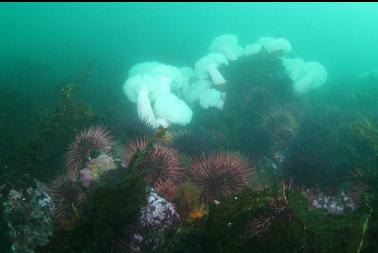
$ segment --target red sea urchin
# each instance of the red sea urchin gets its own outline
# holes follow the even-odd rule
[[[159,195],[163,197],[168,201],[172,202],[177,192],[177,188],[175,183],[170,180],[166,180],[168,181],[161,181],[155,184],[154,188]]]
[[[177,152],[172,148],[165,146],[161,143],[157,143],[153,148],[147,155],[143,161],[141,167],[145,176],[147,183],[154,187],[157,183],[162,183],[168,180],[175,182],[179,179],[181,174],[180,163],[179,157]],[[137,150],[144,150],[149,142],[148,138],[137,138],[130,141],[126,146],[124,150],[123,161],[124,166],[128,166],[130,162]]]
[[[84,205],[86,197],[82,187],[80,186],[79,182],[72,178],[70,175],[66,174],[59,177],[53,181],[48,185],[48,192],[53,200],[54,206],[54,219],[57,224],[61,227],[65,229],[71,228],[79,217]]]
[[[89,128],[80,132],[75,138],[74,142],[69,145],[69,149],[66,155],[66,164],[67,168],[76,170],[80,170],[85,166],[85,162],[89,160],[94,152],[107,153],[110,151],[113,140],[114,139],[110,136],[110,132],[101,126],[93,126]]]
[[[208,203],[216,199],[216,198],[225,197],[240,192],[247,184],[252,171],[247,162],[238,152],[222,152],[224,151],[207,156],[203,155],[193,161],[189,168],[193,183],[200,187],[202,191],[201,200]]]
[[[269,228],[276,219],[282,218],[286,218],[290,221],[292,221],[292,212],[289,205],[288,193],[293,192],[297,190],[301,191],[301,188],[294,188],[292,179],[287,183],[282,181],[280,185],[280,190],[278,196],[272,199],[265,210],[264,209],[265,213],[259,215],[248,222],[245,237],[247,239],[254,237],[260,237],[265,231],[269,229]]]
[[[290,143],[295,137],[299,126],[297,121],[295,117],[292,112],[288,109],[281,107],[279,107],[267,113],[264,113],[261,118],[261,123],[262,127],[268,130],[271,134],[275,141],[276,142]]]

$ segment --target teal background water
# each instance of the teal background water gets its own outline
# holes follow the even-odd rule
[[[378,211],[378,186],[376,136],[378,97],[378,75],[374,77],[372,70],[378,68],[378,3],[0,3],[0,200],[7,195],[2,194],[2,183],[13,184],[12,180],[24,182],[23,175],[45,181],[60,174],[65,165],[67,149],[79,132],[94,124],[105,125],[115,135],[114,158],[120,155],[122,146],[134,137],[147,136],[144,125],[138,124],[136,106],[127,99],[122,88],[130,68],[139,62],[156,61],[179,67],[194,66],[195,62],[208,53],[208,46],[215,37],[224,34],[238,35],[240,46],[251,44],[263,36],[281,36],[289,40],[293,49],[287,56],[321,63],[328,71],[328,80],[322,87],[302,96],[292,94],[292,84],[275,55],[259,54],[256,59],[248,57],[224,70],[229,73],[227,100],[234,101],[223,111],[202,110],[193,106],[193,125],[186,126],[187,133],[178,144],[183,160],[191,158],[184,151],[192,151],[193,156],[225,146],[249,155],[252,164],[262,167],[257,182],[262,185],[279,177],[293,178],[306,186],[317,188],[319,183],[334,190],[349,182],[352,169],[364,169],[362,176],[369,179],[367,193],[374,197],[372,207]],[[302,220],[296,221],[281,234],[272,234],[257,244],[241,244],[230,236],[222,237],[224,224],[231,224],[230,220],[220,222],[211,218],[216,226],[206,226],[212,233],[195,233],[206,246],[219,248],[220,244],[250,249],[248,245],[275,248],[288,247],[287,252],[296,252],[302,249],[307,252],[345,252],[346,247],[356,250],[361,238],[362,219],[367,217],[367,209],[363,206],[353,217],[349,215],[330,219],[319,215],[310,216],[314,224],[309,226]],[[92,233],[81,233],[78,238],[52,240],[51,247],[64,251],[83,242],[83,248],[90,242],[107,244],[105,240],[93,238]],[[377,250],[378,216],[374,212],[365,237],[366,252]],[[11,247],[1,237],[8,229],[6,223],[2,224],[2,206],[0,201],[0,253]],[[183,250],[199,245],[185,238],[178,229]],[[358,124],[364,130],[371,121],[372,140],[359,133]],[[100,222],[98,228],[108,228],[110,223],[99,214]],[[244,209],[237,205],[232,217],[244,216]],[[115,213],[107,210],[107,214],[120,213],[117,205],[112,205]],[[370,70],[370,75],[359,79],[359,74]],[[59,247],[60,242],[75,245]],[[300,225],[300,234],[293,232]],[[247,205],[253,202],[238,200]],[[287,238],[284,244],[274,247]],[[306,224],[306,230],[302,230],[302,224]],[[277,167],[274,160],[282,164]],[[179,133],[172,127],[172,133]]]
[[[137,61],[156,60],[175,65],[191,65],[205,53],[210,42],[215,36],[226,33],[234,33],[238,36],[242,45],[253,43],[261,36],[271,36],[280,35],[289,39],[294,49],[294,54],[308,60],[317,60],[326,66],[330,78],[359,73],[377,67],[378,55],[378,4],[374,3],[2,3],[0,7],[0,60],[4,71],[12,58],[19,57],[50,65],[58,73],[67,72],[96,57],[105,73],[115,72],[124,67],[124,72]]]

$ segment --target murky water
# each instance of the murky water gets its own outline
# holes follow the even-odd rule
[[[378,4],[374,3],[1,3],[0,11],[0,252],[212,252],[297,252],[376,252],[378,189],[377,159],[378,155],[378,25]]]

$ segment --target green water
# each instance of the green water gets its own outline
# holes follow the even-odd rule
[[[174,204],[180,216],[180,222],[170,224],[170,234],[155,228],[144,229],[143,236],[155,236],[161,241],[155,252],[248,252],[254,248],[258,252],[288,252],[377,252],[378,202],[378,3],[0,3],[0,252],[75,253],[131,252],[119,241],[130,243],[130,234],[145,203],[145,185],[156,188],[159,194]],[[255,43],[263,45],[259,52],[248,55],[243,52],[236,60],[226,59],[228,63],[217,66],[225,81],[217,84],[206,65],[205,78],[200,75],[196,63],[209,53],[209,46],[216,37],[225,34],[234,34],[242,48]],[[56,209],[40,208],[35,199],[10,208],[11,189],[23,192],[29,186],[50,194],[52,188],[60,194],[51,194],[54,205],[66,203],[67,212],[64,220],[56,218]],[[189,94],[182,88],[184,81],[168,74],[160,69],[137,74],[132,87],[129,70],[136,64],[153,61],[176,67],[189,66],[197,71],[189,80]],[[291,49],[271,49],[257,40],[266,36],[272,40],[281,39],[290,44]],[[134,145],[145,145],[169,156],[153,160],[147,151],[131,155]],[[139,119],[148,118],[148,105],[165,129],[141,123]],[[99,141],[87,153],[79,140],[86,137]],[[17,229],[34,227],[36,233],[11,234],[13,221]],[[200,173],[195,169],[212,167],[216,170],[226,170],[224,178],[215,172]],[[256,233],[256,224],[261,224],[262,218],[272,217],[273,222]],[[65,185],[60,180],[77,164],[73,178]],[[102,125],[110,132],[89,132],[88,127]],[[9,250],[16,241],[30,249]],[[29,220],[28,203],[38,212]],[[151,252],[153,247],[146,242],[141,252]],[[82,179],[84,172],[91,174],[90,184]],[[140,137],[153,138],[151,142],[135,141]],[[236,161],[223,166],[219,165],[228,159]],[[143,85],[149,89],[146,96],[141,90]],[[66,192],[57,190],[71,186]],[[167,78],[169,91],[164,90]],[[27,243],[24,238],[34,238]],[[204,80],[206,84],[195,86]]]
[[[63,68],[84,62],[95,57],[100,59],[104,66],[123,64],[125,69],[136,62],[153,59],[180,64],[190,64],[203,55],[210,41],[219,34],[230,33],[237,34],[242,44],[250,43],[260,37],[268,35],[274,36],[279,35],[289,38],[296,54],[309,59],[317,59],[325,64],[331,72],[331,76],[339,76],[345,73],[358,73],[375,67],[377,59],[376,47],[378,40],[378,32],[376,16],[378,6],[374,3],[207,3],[200,4],[194,3],[51,3],[2,3],[1,8],[0,23],[2,32],[0,48],[0,57],[17,55]]]

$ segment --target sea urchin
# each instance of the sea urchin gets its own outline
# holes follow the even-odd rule
[[[100,126],[94,126],[82,131],[76,136],[74,142],[69,145],[69,149],[66,155],[66,164],[67,168],[71,169],[79,170],[84,167],[86,162],[90,159],[94,152],[105,153],[105,154],[109,152],[112,144],[112,138],[109,131],[107,131],[104,127]]]
[[[63,175],[52,181],[48,187],[48,192],[53,200],[54,206],[54,219],[57,224],[63,228],[67,229],[72,227],[76,221],[79,217],[84,205],[86,197],[82,187],[80,186],[79,182],[73,179],[68,175]]]
[[[203,155],[193,161],[189,168],[193,183],[200,187],[202,191],[201,200],[208,203],[218,198],[225,197],[239,192],[248,184],[249,176],[252,171],[247,162],[239,153],[233,152],[219,152],[208,156]]]
[[[180,178],[181,172],[180,166],[180,162],[178,154],[174,149],[164,145],[158,142],[149,152],[144,159],[142,163],[141,168],[145,176],[147,183],[154,187],[157,183],[162,183],[168,180],[175,182]],[[123,165],[128,166],[133,157],[138,150],[144,150],[147,146],[150,141],[146,138],[137,138],[132,140],[128,143],[124,149],[123,160]]]

